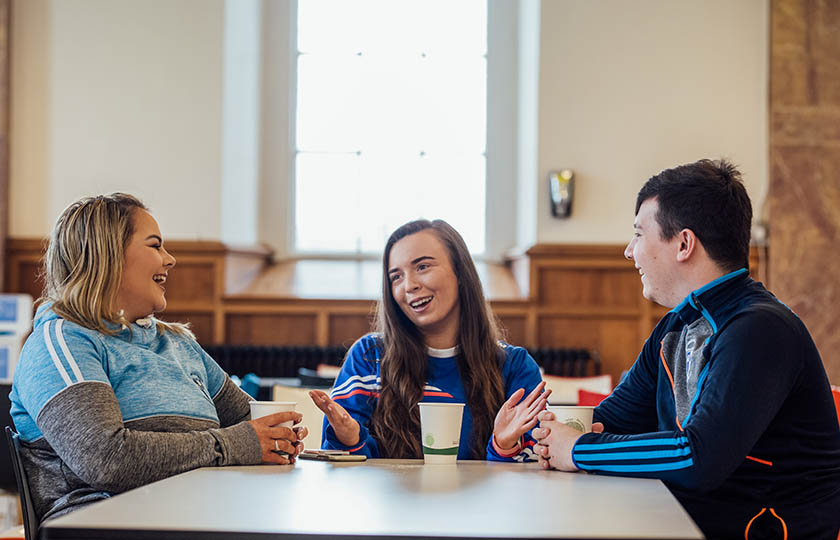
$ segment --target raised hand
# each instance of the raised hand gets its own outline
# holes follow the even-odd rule
[[[525,391],[522,387],[514,392],[502,406],[497,414],[494,424],[494,437],[497,446],[502,449],[511,449],[517,444],[521,437],[538,423],[537,415],[545,408],[551,390],[543,391],[546,381],[542,381],[528,396],[523,399]]]
[[[359,441],[359,437],[360,427],[357,421],[340,405],[331,399],[327,393],[319,390],[312,390],[308,393],[315,404],[325,415],[328,421],[332,427],[339,441],[346,446],[355,446]]]
[[[286,464],[293,463],[296,457],[303,449],[302,439],[308,435],[307,427],[282,427],[277,425],[291,420],[295,425],[301,421],[302,415],[297,412],[291,411],[271,414],[249,421],[256,433],[260,443],[263,463]]]

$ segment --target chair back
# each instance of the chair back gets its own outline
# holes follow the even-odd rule
[[[11,459],[18,489],[21,506],[21,510],[26,540],[36,540],[39,536],[39,522],[34,509],[26,473],[20,453],[21,446],[19,434],[14,431],[11,427],[6,426],[6,435]]]
[[[546,389],[551,389],[552,393],[548,400],[551,405],[576,405],[579,401],[579,391],[584,390],[601,394],[608,395],[613,389],[611,375],[605,374],[596,376],[584,377],[563,377],[548,375],[544,375],[543,379],[546,383]]]
[[[273,401],[287,401],[296,402],[295,410],[303,415],[302,425],[305,425],[309,431],[307,437],[303,439],[305,449],[320,449],[322,442],[321,438],[324,414],[314,403],[308,394],[310,388],[285,386],[277,384],[273,388]]]

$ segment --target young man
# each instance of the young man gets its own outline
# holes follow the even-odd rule
[[[637,195],[635,233],[624,253],[640,272],[644,297],[673,309],[658,323],[624,381],[595,411],[593,433],[583,434],[555,421],[551,413],[543,411],[535,449],[544,468],[662,479],[709,538],[837,538],[840,525],[840,427],[822,360],[803,322],[747,273],[752,208],[738,172],[731,163],[704,160],[663,171],[649,180]]]

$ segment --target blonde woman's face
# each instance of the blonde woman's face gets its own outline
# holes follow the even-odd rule
[[[163,248],[163,239],[156,221],[146,210],[138,209],[133,214],[134,232],[125,250],[125,260],[120,287],[117,297],[117,308],[123,310],[126,319],[133,321],[164,310],[166,306],[165,291],[164,285],[169,271],[177,261]]]

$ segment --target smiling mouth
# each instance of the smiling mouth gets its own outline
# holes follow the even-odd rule
[[[165,274],[155,274],[153,277],[153,281],[165,291],[165,289],[163,286],[167,279],[167,275]]]
[[[422,310],[425,306],[429,304],[433,298],[433,296],[428,296],[413,301],[409,303],[412,309],[417,311]]]

